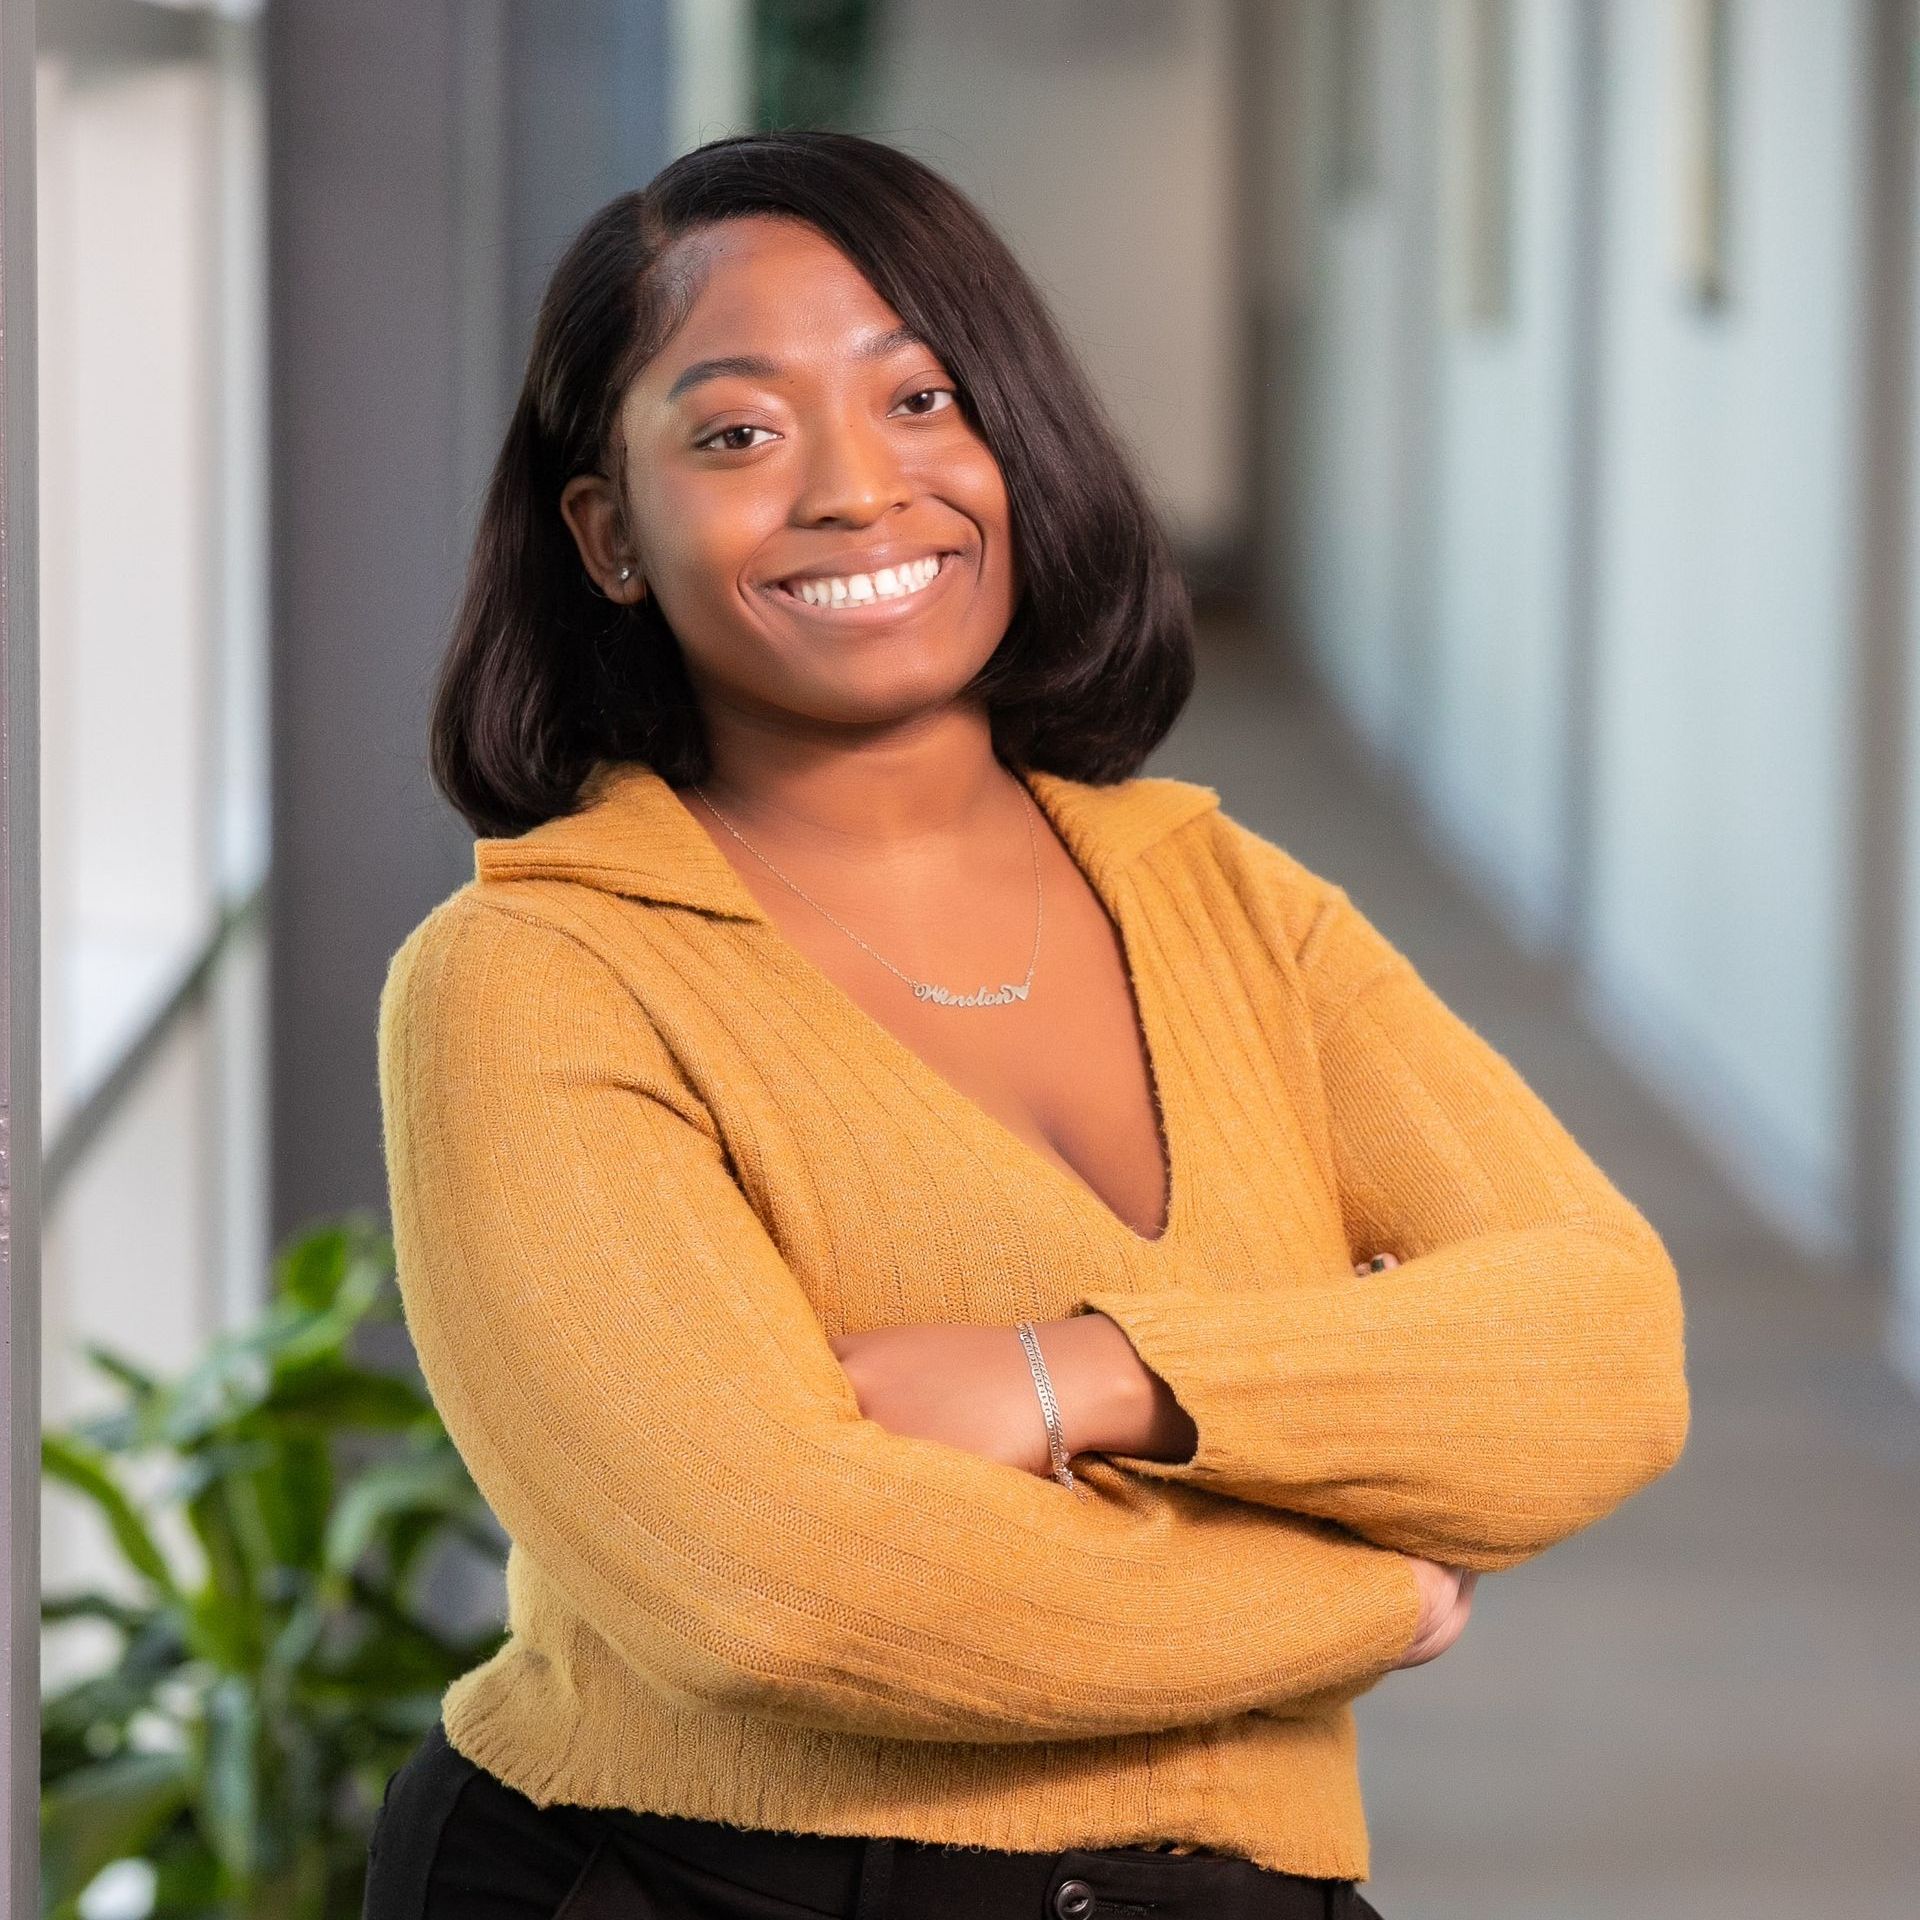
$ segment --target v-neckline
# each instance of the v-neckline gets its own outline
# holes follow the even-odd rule
[[[813,1001],[834,1007],[843,1023],[861,1032],[900,1076],[936,1096],[1005,1151],[1019,1155],[1144,1255],[1168,1252],[1180,1227],[1186,1190],[1180,1132],[1163,1066],[1170,1052],[1159,1010],[1143,983],[1134,934],[1120,905],[1123,889],[1096,868],[1036,781],[1020,780],[1103,909],[1117,934],[1138,1041],[1145,1057],[1161,1164],[1164,1224],[1156,1237],[1143,1235],[1125,1221],[1082,1176],[1046,1156],[945,1075],[865,1007],[794,942],[763,907],[756,916],[768,944]],[[713,843],[679,791],[667,787],[694,830]]]

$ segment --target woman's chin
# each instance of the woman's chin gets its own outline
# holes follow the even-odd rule
[[[951,706],[978,670],[980,661],[973,652],[947,651],[864,663],[862,672],[849,672],[842,661],[840,671],[825,670],[792,690],[792,709],[825,724],[855,727],[895,724]]]

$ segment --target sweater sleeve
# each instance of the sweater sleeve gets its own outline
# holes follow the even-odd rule
[[[1186,1726],[1374,1683],[1411,1643],[1420,1600],[1408,1561],[1312,1517],[1276,1514],[1194,1489],[1152,1488],[1107,1462],[1084,1501],[1054,1481],[868,1420],[804,1291],[732,1173],[717,1127],[637,998],[594,948],[538,915],[462,892],[435,910],[394,956],[380,1003],[380,1089],[401,1300],[426,1383],[458,1452],[508,1535],[572,1601],[582,1618],[646,1684],[678,1698],[824,1729],[932,1740],[1015,1743]]]
[[[1503,1056],[1446,1006],[1340,888],[1229,820],[1269,938],[1285,950],[1316,1045],[1332,1169],[1352,1259],[1390,1251],[1402,1264],[1383,1273],[1285,1277],[1254,1292],[1094,1291],[1075,1304],[1111,1315],[1196,1424],[1197,1448],[1182,1462],[1111,1455],[1134,1473],[1207,1487],[1252,1503],[1336,1520],[1374,1543],[1489,1572],[1514,1565],[1600,1518],[1677,1461],[1689,1429],[1682,1300],[1674,1267],[1660,1239]]]

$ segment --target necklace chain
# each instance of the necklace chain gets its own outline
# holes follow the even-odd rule
[[[1033,821],[1034,803],[1023,782],[1021,788],[1036,890],[1036,919],[1033,948],[1024,980],[1017,985],[1007,982],[995,990],[984,985],[974,994],[960,994],[939,985],[915,979],[889,961],[759,852],[712,803],[701,786],[695,782],[691,789],[721,825],[786,886],[910,987],[916,997],[941,1005],[961,1007],[1000,1005],[1027,999],[1034,976],[1041,939],[1043,895],[1039,857]]]

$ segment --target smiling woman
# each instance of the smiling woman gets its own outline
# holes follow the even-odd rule
[[[612,425],[610,470],[575,474],[559,501],[588,571],[616,605],[653,607],[677,642],[711,734],[717,707],[790,733],[796,717],[835,729],[896,717],[912,705],[951,700],[956,670],[970,682],[1007,639],[1016,601],[1009,485],[940,355],[820,230],[788,216],[737,215],[681,237],[662,270],[682,275],[693,296],[671,337],[628,385]]]
[[[475,874],[395,954],[380,1008],[380,1081],[401,1291],[427,1385],[510,1542],[506,1643],[446,1693],[441,1724],[392,1783],[370,1864],[368,1920],[563,1914],[1065,1916],[1150,1909],[1169,1920],[1370,1914],[1351,1700],[1458,1638],[1477,1573],[1512,1566],[1598,1518],[1673,1462],[1688,1426],[1677,1282],[1660,1241],[1501,1056],[1446,1008],[1339,888],[1225,815],[1212,788],[1137,773],[1192,688],[1186,596],[1140,488],[1028,280],[970,204],[914,160],[852,136],[789,133],[702,147],[592,220],[557,269],[489,497],[433,720],[434,772],[476,833]]]
[[[1028,278],[964,196],[908,156],[853,136],[796,133],[740,137],[697,149],[590,219],[560,262],[544,299],[521,395],[495,468],[431,729],[434,774],[443,791],[479,831],[514,834],[571,807],[596,760],[642,759],[677,786],[706,778],[712,766],[683,594],[732,592],[738,613],[789,578],[840,577],[851,610],[856,580],[907,560],[959,555],[968,628],[989,638],[965,697],[988,713],[998,755],[1096,782],[1126,776],[1167,730],[1191,691],[1194,671],[1188,598],[1162,529],[1089,388]],[[818,553],[768,525],[780,486],[871,487],[880,448],[900,463],[883,488],[942,478],[901,527],[885,514],[857,525],[829,511]],[[728,552],[711,560],[697,543],[718,538]]]

